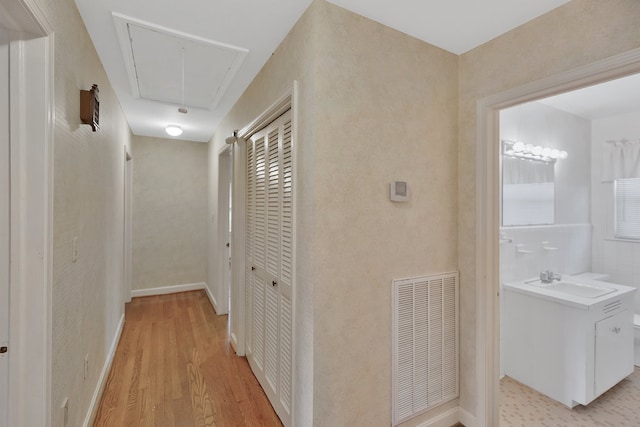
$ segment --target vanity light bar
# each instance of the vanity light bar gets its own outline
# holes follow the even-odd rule
[[[559,159],[565,159],[569,156],[566,151],[548,147],[544,147],[539,145],[526,144],[520,141],[516,141],[502,140],[502,154],[507,156],[532,160],[542,161],[552,163]]]

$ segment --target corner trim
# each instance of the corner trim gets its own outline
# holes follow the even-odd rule
[[[108,376],[123,329],[125,318],[125,316],[123,312],[115,336],[110,348],[94,392],[85,419],[83,423],[83,427],[87,427],[92,425],[106,384],[106,380]]]
[[[160,295],[183,292],[196,290],[207,289],[206,283],[202,282],[197,283],[187,284],[174,285],[144,289],[132,290],[131,293],[132,298],[139,297]]]
[[[215,299],[208,286],[205,286],[205,290],[208,298],[214,310],[215,312],[216,310],[217,304]]]

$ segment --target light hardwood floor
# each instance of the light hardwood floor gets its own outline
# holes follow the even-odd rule
[[[136,298],[126,307],[124,328],[93,426],[157,426],[178,427],[203,426],[278,426],[282,425],[253,374],[245,358],[237,357],[230,346],[227,327],[227,316],[216,315],[204,291],[195,291],[167,295]]]

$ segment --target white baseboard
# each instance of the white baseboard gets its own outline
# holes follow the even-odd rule
[[[474,416],[460,407],[456,406],[429,419],[417,425],[416,427],[450,427],[460,422],[466,427],[476,427],[476,421]]]
[[[211,304],[215,311],[215,308],[217,305],[216,301],[208,286],[205,286],[205,290],[208,298]]]
[[[475,416],[471,414],[462,408],[460,406],[459,411],[459,422],[463,424],[466,427],[476,427],[476,420]]]
[[[132,290],[131,293],[131,297],[139,297],[161,295],[173,293],[183,292],[203,289],[207,289],[207,285],[203,282],[198,283],[188,284],[175,285],[160,287],[146,289]]]
[[[237,354],[237,350],[238,346],[237,338],[235,334],[236,333],[231,332],[230,337],[230,342],[233,349],[236,354]]]
[[[93,424],[96,413],[105,385],[115,354],[121,335],[123,329],[125,318],[123,313],[119,322],[115,335],[108,353],[94,392],[85,419],[83,423],[83,427],[87,427]]]
[[[417,427],[450,427],[458,423],[459,419],[459,407],[454,407],[424,422],[420,423]]]

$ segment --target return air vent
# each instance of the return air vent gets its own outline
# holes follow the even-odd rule
[[[436,406],[458,397],[458,272],[393,281],[393,426],[397,425]]]
[[[112,14],[115,23],[132,91],[134,97],[151,101],[204,109],[212,109],[218,104],[247,54],[247,50],[176,31],[115,13]],[[184,58],[184,89],[182,84]]]

